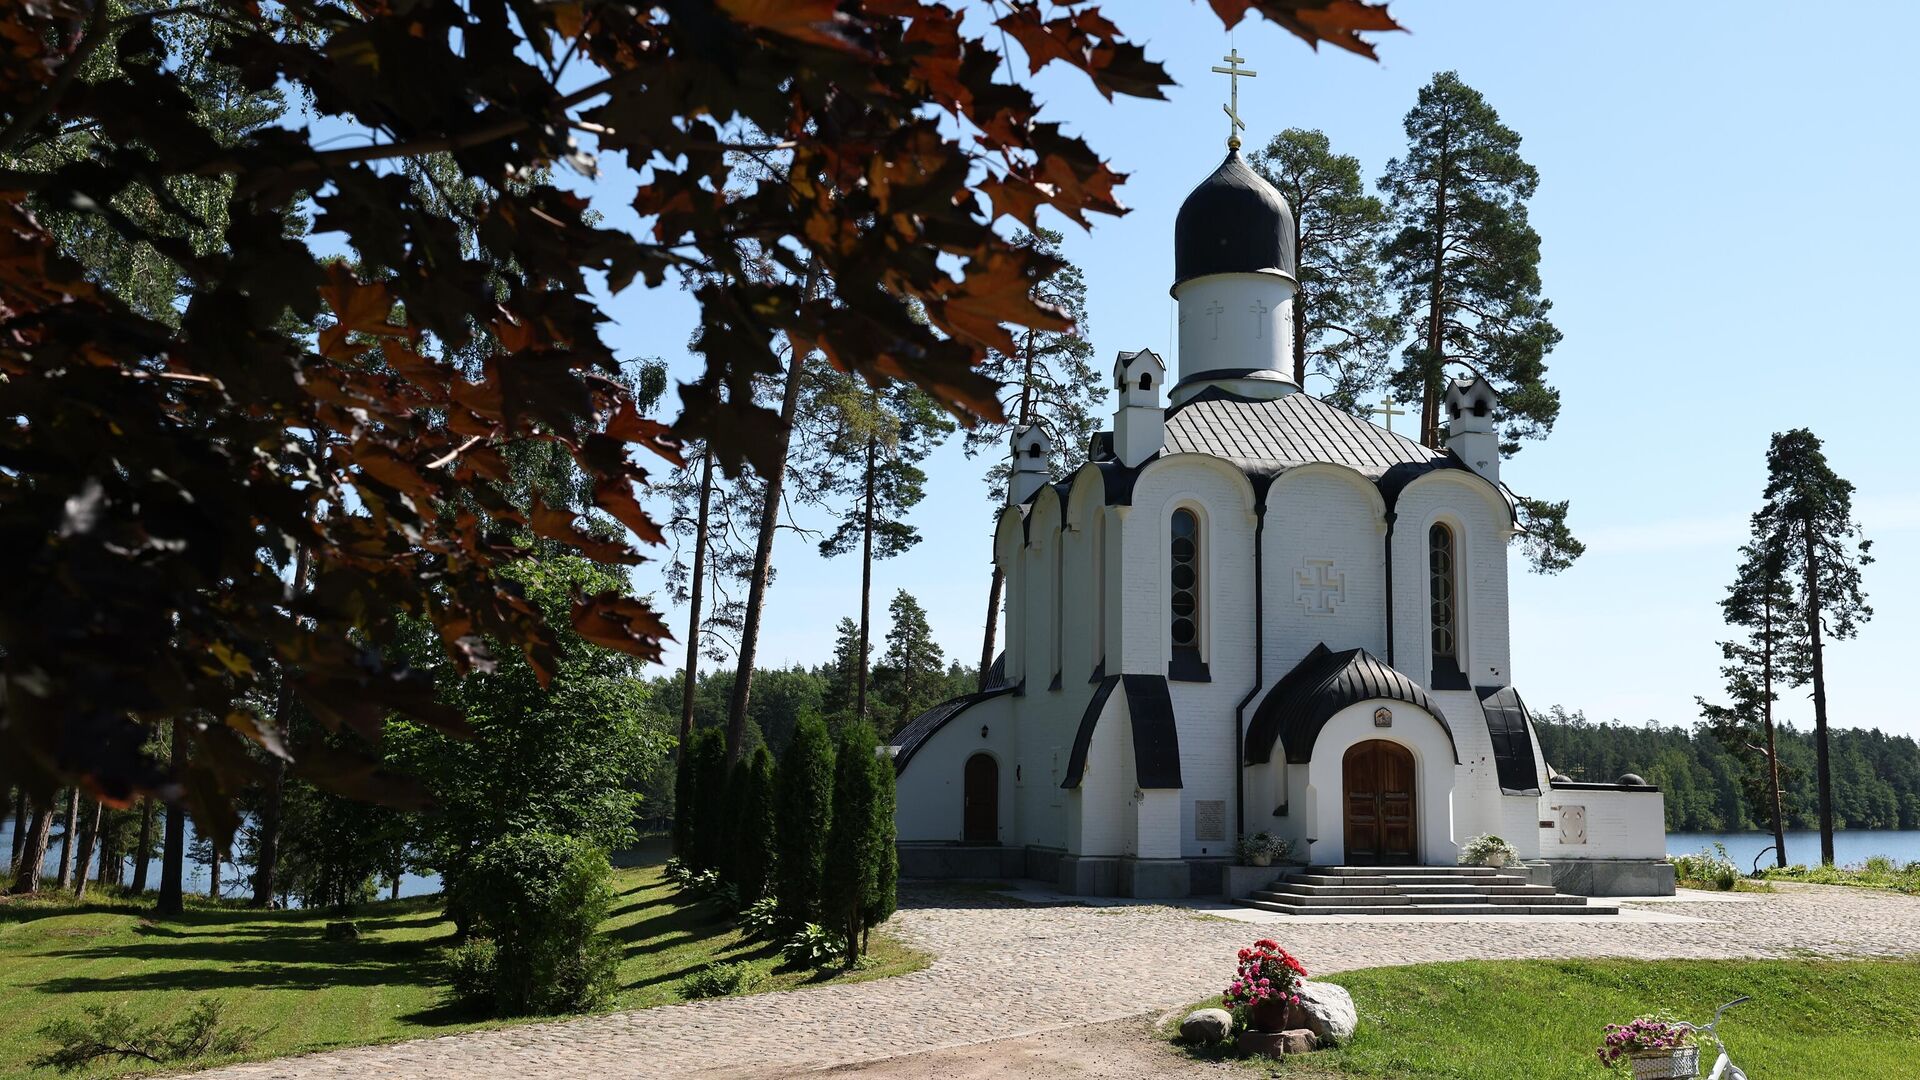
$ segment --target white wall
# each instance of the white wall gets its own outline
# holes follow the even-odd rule
[[[1541,858],[1622,859],[1665,859],[1664,795],[1654,791],[1549,789],[1538,801],[1540,821],[1556,821],[1556,827],[1539,829]],[[1568,808],[1584,808],[1586,843],[1562,843],[1559,824]]]
[[[1400,701],[1386,703],[1394,713],[1392,728],[1375,728],[1372,714],[1381,703],[1378,699],[1352,704],[1334,715],[1318,735],[1308,773],[1304,836],[1313,836],[1312,861],[1325,865],[1345,862],[1343,758],[1348,749],[1360,742],[1378,738],[1404,746],[1412,752],[1416,768],[1415,790],[1417,847],[1416,862],[1432,865],[1448,865],[1457,861],[1457,845],[1454,838],[1453,803],[1456,776],[1453,751],[1440,724],[1422,710]]]
[[[1384,506],[1372,482],[1350,470],[1334,466],[1306,466],[1286,472],[1274,481],[1268,493],[1264,538],[1266,679],[1270,685],[1291,670],[1315,645],[1323,642],[1336,651],[1358,647],[1385,657],[1385,589],[1383,569]],[[1339,590],[1321,590],[1321,582],[1339,582]],[[1300,575],[1308,575],[1314,585],[1302,586]]]
[[[1399,494],[1394,539],[1395,585],[1395,666],[1427,686],[1432,672],[1427,546],[1429,529],[1436,520],[1446,521],[1455,533],[1461,668],[1472,685],[1509,685],[1511,677],[1508,631],[1507,545],[1512,528],[1509,513],[1498,493],[1476,475],[1455,470],[1436,470],[1413,481]]]
[[[1178,373],[1181,380],[1211,370],[1270,369],[1291,385],[1293,320],[1291,310],[1293,283],[1287,279],[1273,274],[1238,273],[1210,275],[1185,282],[1177,290],[1179,329]]]
[[[1178,729],[1183,787],[1180,797],[1181,854],[1187,857],[1216,856],[1231,851],[1235,825],[1234,805],[1237,746],[1233,707],[1253,686],[1252,540],[1255,522],[1252,486],[1238,467],[1207,455],[1175,454],[1151,463],[1136,480],[1131,509],[1123,520],[1122,668],[1108,670],[1165,675],[1171,655],[1170,517],[1179,506],[1194,509],[1201,523],[1201,652],[1209,668],[1209,682],[1168,682]],[[1194,802],[1220,799],[1227,803],[1226,833],[1222,840],[1200,841],[1195,834]]]
[[[975,704],[940,729],[918,749],[898,779],[896,815],[897,838],[904,842],[961,842],[964,838],[964,764],[974,753],[984,751],[993,756],[999,765],[999,826],[1001,842],[1011,842],[1018,829],[1015,793],[1013,696],[1001,695]],[[984,724],[990,733],[985,740],[979,734]]]

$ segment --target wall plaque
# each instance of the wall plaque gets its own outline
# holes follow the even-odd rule
[[[1390,709],[1386,707],[1381,707],[1375,710],[1373,717],[1374,726],[1382,728],[1392,727],[1393,715]]]
[[[1195,821],[1195,840],[1200,841],[1225,841],[1225,800],[1196,800],[1194,805]]]

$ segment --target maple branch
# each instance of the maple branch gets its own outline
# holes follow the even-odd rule
[[[450,464],[463,453],[482,441],[484,437],[479,435],[471,436],[460,445],[442,457],[429,463],[426,467],[430,469],[441,468]]]
[[[103,37],[108,5],[107,0],[97,0],[89,17],[84,36],[74,48],[51,83],[41,95],[19,113],[0,136],[0,154],[8,153],[27,132],[44,118],[65,94]]]

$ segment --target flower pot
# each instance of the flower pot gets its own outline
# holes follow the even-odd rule
[[[1268,997],[1263,1001],[1255,1001],[1246,1008],[1246,1021],[1257,1032],[1284,1032],[1288,1020],[1292,1020],[1292,1005],[1282,997]]]
[[[1247,864],[1254,867],[1267,867],[1271,865],[1273,857],[1269,854],[1260,854],[1247,856]]]
[[[1507,865],[1507,858],[1504,853],[1493,853],[1481,857],[1478,861],[1480,866],[1498,869],[1503,868]]]
[[[1668,1050],[1651,1050],[1631,1052],[1626,1056],[1631,1063],[1633,1080],[1691,1080],[1698,1075],[1698,1047],[1683,1047]]]

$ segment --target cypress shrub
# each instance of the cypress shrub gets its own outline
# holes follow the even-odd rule
[[[721,809],[725,824],[722,833],[717,865],[722,881],[740,890],[749,859],[747,850],[750,826],[748,810],[752,784],[751,763],[749,757],[743,757],[730,766],[727,777],[725,801]]]
[[[821,889],[832,808],[834,777],[834,749],[825,724],[817,715],[803,715],[798,721],[776,772],[777,848],[775,891],[782,919],[794,927],[819,920],[821,911]]]
[[[875,877],[863,914],[862,954],[867,950],[866,932],[889,919],[897,908],[898,857],[895,821],[896,803],[896,772],[891,755],[875,753],[872,758],[876,855]]]
[[[832,812],[825,865],[822,925],[842,936],[845,961],[850,968],[864,948],[869,915],[879,911],[882,878],[893,876],[883,869],[883,849],[889,848],[893,830],[888,799],[882,798],[876,763],[877,738],[871,724],[859,723],[844,728],[837,751]]]
[[[689,853],[690,831],[692,823],[692,780],[693,770],[691,756],[692,746],[695,740],[694,733],[690,732],[688,738],[677,749],[674,762],[674,812],[671,835],[671,854],[685,861]]]
[[[743,905],[749,905],[767,895],[771,887],[777,858],[776,771],[772,754],[763,745],[755,751],[746,767],[747,780],[740,798],[742,814],[736,833],[737,883]]]
[[[687,832],[687,848],[682,860],[698,870],[719,870],[726,850],[726,835],[730,823],[726,811],[727,762],[724,732],[717,728],[707,728],[694,733],[686,759],[690,772],[688,806],[690,817]]]

